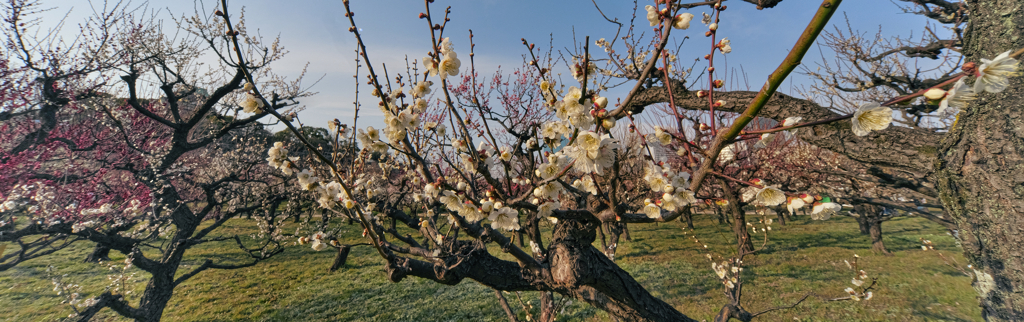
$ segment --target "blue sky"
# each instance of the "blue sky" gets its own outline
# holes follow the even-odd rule
[[[320,93],[301,102],[307,107],[300,115],[311,126],[325,126],[321,120],[339,118],[344,123],[350,123],[352,115],[355,40],[349,32],[341,1],[313,0],[275,1],[265,0],[229,1],[231,14],[236,17],[244,5],[249,31],[257,30],[267,38],[279,36],[290,53],[273,67],[280,74],[295,77],[308,62],[307,85],[323,77],[311,90]],[[552,37],[556,49],[573,47],[573,32],[580,43],[587,35],[593,40],[614,37],[616,26],[604,20],[590,0],[564,0],[560,1],[438,0],[431,7],[436,18],[448,6],[453,7],[446,33],[460,54],[468,53],[468,28],[475,34],[477,66],[482,75],[488,75],[500,65],[506,70],[520,66],[526,51],[519,41],[524,37],[545,49]],[[751,4],[734,0],[725,2],[728,8],[722,15],[718,37],[729,37],[735,50],[725,58],[730,68],[743,67],[749,77],[752,90],[756,90],[786,54],[819,5],[820,1],[788,0],[771,9],[757,10]],[[430,35],[425,22],[416,16],[424,10],[423,2],[410,0],[351,0],[353,10],[376,69],[384,62],[391,70],[404,69],[404,58],[419,59],[429,50]],[[845,27],[844,13],[850,17],[852,27],[872,35],[881,27],[884,35],[919,35],[925,20],[915,15],[903,13],[889,0],[846,0],[830,24]],[[690,61],[707,53],[710,41],[702,35],[705,28],[695,20],[689,31],[673,32],[674,37],[691,36],[679,54],[681,61]],[[631,18],[634,2],[615,0],[595,0],[604,13],[625,23]],[[51,15],[62,14],[71,9],[71,22],[91,12],[88,1],[44,1],[44,6],[58,7]],[[189,1],[169,1],[151,0],[150,8],[163,8],[176,15],[192,15],[195,4]],[[651,32],[644,18],[643,6],[654,1],[640,1],[637,30]],[[803,64],[811,66],[821,59],[817,49],[811,49]],[[361,125],[379,124],[383,120],[370,114],[360,120]],[[797,86],[809,82],[803,76],[794,74],[791,83]],[[220,1],[197,3],[211,12]],[[373,107],[364,85],[361,98],[366,106]],[[698,18],[707,7],[690,9]],[[789,92],[789,83],[779,90]],[[377,110],[364,108],[369,113]]]

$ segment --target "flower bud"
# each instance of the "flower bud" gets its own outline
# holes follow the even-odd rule
[[[705,123],[700,123],[699,126],[700,131],[706,131],[710,129],[710,127]]]
[[[722,88],[724,85],[724,81],[719,79],[720,80],[714,80],[713,85],[716,88]]]
[[[598,97],[594,102],[597,107],[601,109],[607,108],[606,107],[608,103],[608,99],[605,97]]]
[[[603,127],[607,130],[609,130],[613,128],[615,126],[616,122],[613,120],[609,118],[606,118],[602,120],[602,127]]]
[[[696,96],[699,98],[703,98],[707,96],[707,92],[706,92],[703,90],[699,90],[698,92],[697,90]]]
[[[713,23],[709,25],[709,30],[714,31],[716,31],[718,27],[718,25],[717,23]]]
[[[710,68],[709,66],[707,70],[710,72],[714,72],[715,70],[715,69],[712,65]]]
[[[939,100],[946,96],[946,91],[943,90],[938,88],[931,88],[923,94],[924,97],[930,100]]]

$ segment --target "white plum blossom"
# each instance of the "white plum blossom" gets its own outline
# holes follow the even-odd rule
[[[573,187],[580,190],[585,191],[593,195],[597,195],[598,193],[597,187],[593,179],[589,176],[582,176],[581,179],[574,180]]]
[[[892,109],[881,105],[875,102],[863,104],[856,110],[851,120],[852,124],[852,131],[858,136],[865,136],[871,131],[877,131],[885,129],[892,123]]]
[[[776,206],[781,204],[786,201],[786,197],[784,193],[779,189],[773,186],[766,186],[757,192],[755,196],[756,201],[761,204],[767,206]]]
[[[240,105],[243,109],[243,112],[248,113],[259,113],[260,110],[264,105],[261,99],[258,98],[254,95],[250,93],[246,93],[244,98]]]
[[[728,163],[735,159],[736,155],[736,143],[727,146],[720,151],[717,161],[724,164]]]
[[[409,93],[415,98],[421,98],[432,92],[430,86],[434,85],[432,81],[418,81],[413,87]]]
[[[657,142],[664,146],[671,144],[672,139],[672,135],[659,126],[655,126],[654,129],[655,131],[654,136]]]
[[[946,93],[943,99],[939,102],[939,107],[935,112],[941,116],[947,114],[955,114],[961,109],[965,108],[969,102],[976,99],[977,95],[972,87],[967,86],[963,78],[960,78]]]
[[[650,24],[650,26],[657,26],[660,22],[660,15],[658,11],[654,6],[648,5],[645,8],[647,12],[646,17]]]
[[[439,72],[438,73],[442,79],[446,78],[449,76],[455,76],[459,74],[459,70],[461,66],[461,61],[457,57],[457,55],[454,51],[444,55],[446,56],[442,59],[438,67]]]
[[[815,220],[827,220],[834,214],[841,210],[842,206],[836,203],[829,202],[827,203],[815,203],[812,208],[811,218]]]
[[[792,126],[797,124],[803,120],[803,117],[797,116],[791,116],[793,117],[788,117],[783,121],[782,126],[785,127]]]
[[[974,92],[979,93],[983,92],[998,93],[1003,91],[1009,84],[1008,78],[1019,74],[1017,65],[1019,61],[1009,56],[1012,51],[1005,51],[992,60],[982,58],[982,63],[978,70],[977,79],[974,86]]]
[[[534,189],[534,196],[538,198],[542,198],[554,200],[557,200],[560,193],[562,189],[561,185],[556,182],[551,182],[541,185]]]
[[[575,160],[574,167],[577,170],[586,173],[600,173],[613,164],[615,159],[615,152],[619,147],[618,143],[607,134],[600,135],[591,131],[581,131],[578,135],[574,145],[566,147],[567,153]]]
[[[673,20],[673,27],[677,29],[682,29],[684,30],[689,28],[691,22],[694,17],[694,15],[690,13],[684,13],[675,16]]]
[[[731,41],[726,38],[728,37],[724,37],[719,43],[718,48],[722,54],[727,54],[731,53],[732,49],[731,45]]]
[[[793,197],[795,198],[790,198],[787,204],[787,208],[790,214],[790,215],[794,215],[795,210],[798,210],[804,207],[806,204],[803,199]]]
[[[655,204],[653,203],[648,203],[643,209],[643,211],[648,218],[656,219],[661,218],[661,208]]]
[[[519,230],[520,226],[518,220],[518,215],[517,211],[508,207],[503,207],[492,212],[488,218],[492,223],[491,225],[493,229],[505,230],[512,231]]]
[[[556,201],[551,201],[541,204],[538,208],[538,215],[542,217],[552,217],[553,211],[561,207],[560,202]]]

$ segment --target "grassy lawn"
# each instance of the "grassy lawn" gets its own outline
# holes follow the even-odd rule
[[[868,236],[859,234],[855,220],[842,216],[823,222],[801,217],[784,227],[774,223],[767,248],[745,260],[744,307],[753,312],[791,303],[810,292],[816,294],[794,309],[775,312],[759,317],[759,321],[979,321],[980,312],[970,278],[944,263],[938,252],[966,267],[955,241],[939,226],[923,219],[902,217],[882,224],[886,243],[895,256],[872,254]],[[411,277],[396,284],[387,281],[382,271],[383,261],[367,246],[355,247],[344,269],[327,274],[335,252],[313,252],[309,247],[292,246],[284,253],[253,267],[227,271],[207,270],[178,287],[163,318],[172,321],[507,321],[492,291],[468,279],[454,288]],[[693,232],[708,248],[697,245],[682,223],[631,226],[633,240],[620,243],[616,261],[652,292],[694,319],[711,319],[726,298],[704,254],[731,256],[734,242],[729,228],[702,218]],[[109,284],[107,276],[118,273],[102,265],[80,263],[93,246],[84,242],[74,248],[0,272],[0,321],[53,321],[67,316],[74,311],[54,291],[45,269],[50,266],[67,281],[79,284],[86,296],[96,296]],[[843,263],[859,254],[861,268],[880,280],[872,300],[864,302],[826,302],[822,299],[841,297],[855,274]],[[576,302],[567,305],[558,321],[611,321],[605,313]],[[232,241],[193,249],[189,264],[200,265],[199,256],[212,256],[225,259],[242,258]],[[522,319],[524,304],[540,309],[536,293],[505,294]],[[133,268],[127,272],[135,275],[124,287],[136,291],[126,296],[136,303],[145,282],[145,273]],[[238,220],[230,223],[225,233],[249,233],[249,222]],[[921,251],[919,238],[933,240],[937,251]],[[100,321],[124,321],[109,310],[100,313]],[[361,230],[353,226],[346,235],[347,242],[357,242]],[[125,258],[119,253],[110,253],[116,263]]]

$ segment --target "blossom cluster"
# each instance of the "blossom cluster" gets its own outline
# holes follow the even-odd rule
[[[518,211],[507,206],[491,197],[480,200],[478,205],[469,200],[467,200],[460,194],[451,190],[444,190],[438,200],[449,210],[458,214],[466,220],[470,222],[476,222],[486,219],[491,220],[491,227],[495,229],[513,231],[520,229],[518,215]],[[423,190],[434,192],[436,188],[429,184]]]
[[[647,182],[652,191],[662,193],[661,198],[653,201],[649,199],[645,200],[645,205],[642,211],[650,218],[660,218],[662,210],[670,211],[674,211],[680,208],[697,202],[692,191],[688,190],[690,174],[682,171],[676,171],[666,166],[664,167],[652,162],[647,165],[643,179]]]

